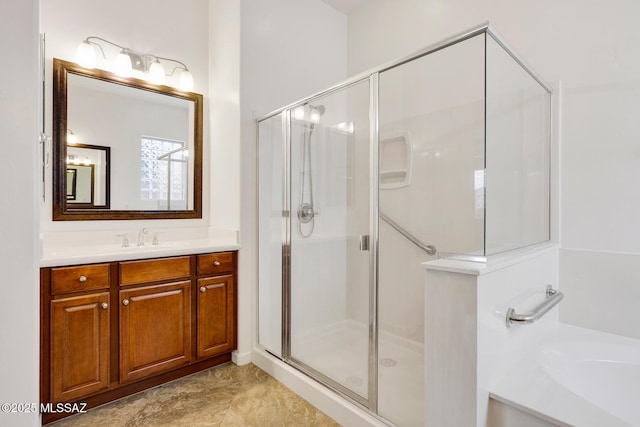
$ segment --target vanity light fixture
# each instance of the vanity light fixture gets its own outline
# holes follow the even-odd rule
[[[68,156],[67,154],[67,159],[66,163],[68,164],[75,165],[85,165],[87,166],[92,164],[92,162],[89,158],[88,156],[82,155],[77,155],[69,154]]]
[[[96,51],[95,47],[97,46],[106,61],[107,57],[100,42],[114,46],[120,49],[114,64],[114,69],[117,74],[124,77],[130,77],[134,70],[149,74],[147,79],[153,83],[158,84],[163,84],[166,76],[172,76],[179,70],[177,89],[189,92],[193,90],[193,78],[191,73],[185,64],[180,61],[174,59],[148,54],[137,53],[128,48],[99,37],[91,36],[81,42],[77,49],[76,60],[78,64],[86,68],[96,68],[97,62]],[[173,62],[174,66],[171,72],[167,74],[162,62]]]

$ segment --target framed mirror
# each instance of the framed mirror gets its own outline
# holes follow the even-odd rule
[[[53,58],[53,220],[101,220],[202,218],[202,95],[188,92],[134,78],[125,78],[103,70],[87,69],[73,63]]]
[[[99,209],[110,209],[110,147],[99,146],[84,144],[72,144],[67,142],[66,171],[66,186],[67,190],[66,199],[68,207],[72,208]]]

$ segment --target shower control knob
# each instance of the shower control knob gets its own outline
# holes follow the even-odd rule
[[[214,267],[215,266],[219,266],[221,265],[220,261],[216,260],[213,262]]]
[[[87,277],[83,275],[81,276],[80,276],[78,280],[83,283],[87,281]]]
[[[129,301],[128,299],[124,299],[122,302],[123,305],[125,306],[129,305]]]
[[[206,292],[206,288],[203,286],[204,287],[200,287],[200,289],[199,289],[201,293],[205,293]]]
[[[310,222],[314,217],[316,213],[313,208],[313,206],[309,203],[304,202],[298,207],[297,216],[298,220],[302,223],[306,224]]]

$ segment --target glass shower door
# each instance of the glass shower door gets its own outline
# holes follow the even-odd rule
[[[370,231],[370,169],[369,84],[366,80],[290,109],[290,208],[289,212],[290,252],[290,277],[288,281],[288,350],[285,355],[291,363],[328,385],[365,404],[368,398],[370,337],[369,315],[370,295],[370,252],[366,246]]]

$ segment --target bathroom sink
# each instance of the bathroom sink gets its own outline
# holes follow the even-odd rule
[[[44,247],[40,262],[40,266],[54,266],[129,260],[171,256],[178,256],[209,252],[216,252],[230,250],[237,250],[239,247],[237,243],[228,241],[205,238],[201,239],[167,240],[155,245],[149,242],[142,246],[138,246],[134,243],[126,247],[116,242],[108,244],[63,246],[55,247]]]

